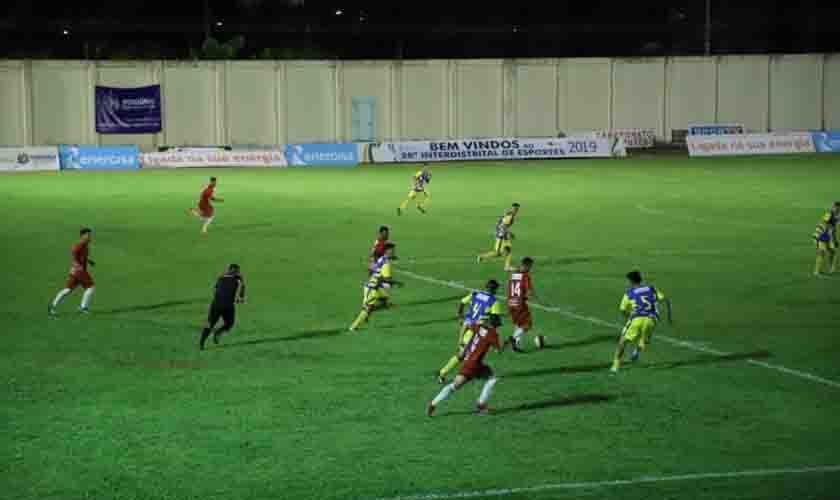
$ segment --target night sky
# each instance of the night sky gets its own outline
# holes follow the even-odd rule
[[[99,1],[56,4],[34,0],[8,0],[0,4],[0,58],[214,58],[210,52],[201,52],[207,34],[223,43],[241,35],[245,45],[235,48],[233,58],[336,58],[349,59],[400,58],[565,57],[703,55],[705,48],[706,0],[646,1],[510,2],[503,8],[498,3],[465,1],[393,2],[348,2],[300,0],[186,0],[131,2]],[[731,6],[729,1],[711,0],[712,54],[840,52],[840,2],[801,1],[797,2],[761,2],[761,7]]]

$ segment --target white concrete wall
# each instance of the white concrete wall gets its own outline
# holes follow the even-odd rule
[[[0,145],[76,143],[103,144],[137,143],[146,151],[159,145],[266,144],[345,141],[352,139],[352,98],[373,97],[376,101],[376,135],[377,140],[511,136],[554,136],[559,129],[567,133],[611,128],[653,128],[661,139],[668,139],[672,129],[682,129],[692,122],[737,122],[754,131],[827,128],[840,130],[840,54],[827,55],[690,57],[626,59],[591,58],[587,59],[369,61],[268,61],[195,62],[127,61],[105,62],[71,61],[0,61]],[[96,84],[123,87],[157,84],[163,85],[164,132],[153,135],[99,135],[94,130],[94,89]]]

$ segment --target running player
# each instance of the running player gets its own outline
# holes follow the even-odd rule
[[[364,291],[362,311],[354,321],[349,328],[350,331],[356,331],[362,323],[367,322],[371,314],[376,310],[390,307],[390,299],[387,290],[400,284],[393,279],[392,262],[395,258],[395,244],[391,243],[386,243],[384,248],[386,252],[376,262]]]
[[[831,213],[826,213],[816,227],[814,235],[817,253],[814,271],[814,276],[823,276],[836,271],[835,267],[837,250],[836,221]],[[830,268],[827,273],[826,268]]]
[[[512,207],[506,210],[501,218],[497,222],[495,230],[495,240],[493,250],[477,256],[477,262],[480,263],[485,259],[495,258],[505,256],[505,268],[510,268],[512,257],[512,242],[515,235],[511,232],[511,228],[519,211],[520,207],[520,203],[513,203]]]
[[[416,201],[418,211],[424,214],[426,206],[430,201],[431,195],[426,189],[426,185],[430,183],[431,179],[431,174],[428,168],[428,164],[424,164],[422,169],[415,174],[412,180],[412,184],[408,196],[397,209],[397,214],[402,216],[402,213],[407,207],[410,201],[415,200],[419,194],[423,194],[424,198],[423,200]]]
[[[827,222],[831,227],[832,237],[834,249],[832,260],[831,258],[829,273],[834,273],[838,272],[838,262],[840,259],[840,234],[838,234],[837,224],[840,219],[840,201],[836,201],[829,211],[823,217],[828,217]]]
[[[76,288],[80,286],[85,289],[81,302],[79,312],[84,314],[88,313],[88,308],[94,292],[94,281],[88,270],[88,265],[95,266],[95,262],[89,258],[89,249],[92,238],[92,229],[83,227],[80,231],[80,241],[73,246],[71,250],[71,267],[69,275],[64,288],[57,294],[52,302],[48,306],[48,316],[54,317],[56,309],[61,302]]]
[[[204,350],[206,341],[212,331],[214,344],[218,344],[221,335],[233,328],[235,321],[235,303],[244,303],[246,299],[244,278],[240,271],[240,266],[236,264],[231,264],[228,269],[216,282],[214,298],[209,310],[207,323],[202,332],[200,340],[200,349]],[[223,320],[223,325],[215,330],[214,329],[220,318]]]
[[[518,269],[510,268],[505,270],[511,273],[508,284],[508,310],[515,329],[513,334],[505,343],[512,345],[512,350],[519,353],[524,352],[521,347],[522,338],[532,327],[532,317],[528,302],[529,296],[533,296],[539,300],[533,285],[530,272],[533,267],[534,261],[531,257],[524,257]]]
[[[474,327],[485,322],[489,314],[502,315],[502,310],[496,296],[500,284],[495,280],[491,279],[487,283],[484,291],[476,291],[467,295],[459,302],[457,314],[459,323],[458,338],[458,347],[456,353],[438,373],[438,380],[439,384],[445,384],[448,373],[463,361],[464,348],[468,345],[474,334]],[[464,313],[464,307],[468,307],[466,317]]]
[[[490,413],[487,404],[497,380],[493,371],[488,365],[484,364],[484,358],[491,347],[495,347],[498,353],[502,353],[502,347],[497,332],[498,327],[501,326],[501,317],[496,314],[490,314],[486,325],[473,325],[474,334],[464,349],[461,356],[465,359],[463,366],[453,382],[443,387],[439,393],[427,406],[427,413],[429,417],[433,416],[438,405],[456,391],[473,379],[482,379],[486,381],[481,391],[477,404],[477,413],[482,414]]]
[[[217,183],[217,177],[211,177],[208,186],[202,191],[197,208],[191,208],[188,212],[193,215],[199,217],[203,224],[201,232],[202,236],[207,234],[207,230],[214,218],[214,208],[211,202],[224,202],[224,199],[214,196]]]
[[[377,261],[385,254],[385,247],[389,240],[389,227],[384,225],[379,228],[377,239],[374,242],[368,261],[368,270],[369,276],[373,274],[373,270]]]
[[[671,303],[662,292],[651,285],[642,285],[642,277],[639,271],[632,271],[626,275],[631,285],[626,292],[621,301],[619,309],[624,314],[626,322],[619,339],[610,372],[617,373],[620,368],[625,347],[628,342],[637,344],[631,359],[637,362],[650,340],[659,318],[657,306],[660,301],[664,302],[668,309],[668,321],[672,324]]]

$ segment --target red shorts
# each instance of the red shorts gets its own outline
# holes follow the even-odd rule
[[[65,288],[72,290],[80,286],[86,289],[94,287],[94,282],[92,277],[87,270],[70,274],[65,284]]]
[[[493,376],[493,372],[489,365],[467,361],[463,364],[459,374],[469,379],[486,379]]]
[[[518,306],[509,306],[509,312],[512,323],[516,326],[527,330],[532,327],[532,317],[527,303],[524,303]]]
[[[199,205],[198,209],[200,216],[205,218],[209,218],[213,217],[214,213],[214,208],[211,206],[203,206]]]

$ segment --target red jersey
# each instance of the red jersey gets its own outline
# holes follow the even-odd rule
[[[527,305],[528,295],[532,287],[531,278],[529,272],[515,272],[517,273],[512,273],[508,285],[508,305],[512,307]]]
[[[481,326],[475,332],[465,350],[465,366],[479,366],[483,364],[483,360],[491,347],[495,347],[497,350],[501,350],[501,345],[496,328],[488,328]]]
[[[385,246],[388,240],[380,237],[375,240],[372,250],[372,254],[374,259],[378,259],[385,255]]]
[[[88,271],[87,270],[89,251],[89,242],[81,242],[76,244],[72,248],[72,260],[70,274],[76,274]]]
[[[199,209],[203,212],[212,212],[213,208],[210,202],[214,195],[215,187],[209,184],[201,193],[201,197],[199,203]]]

